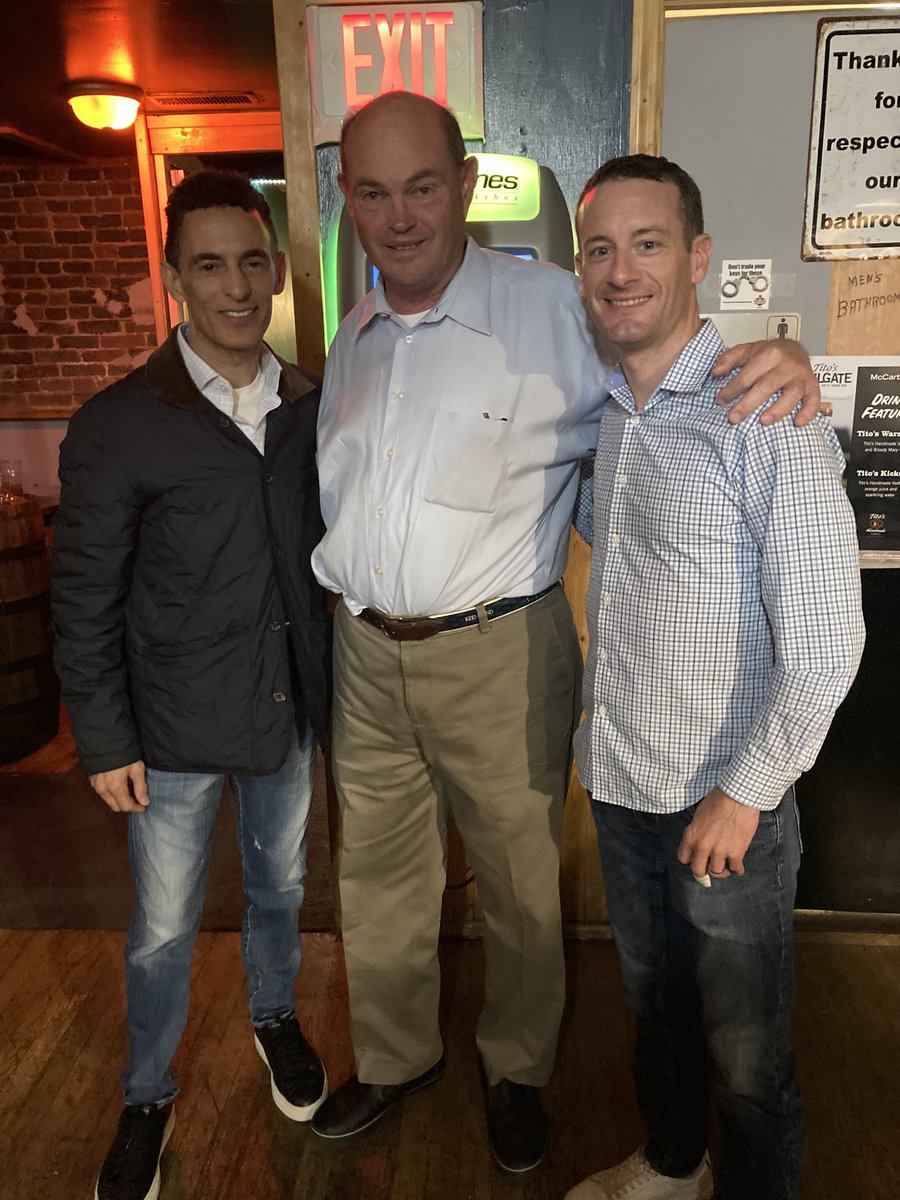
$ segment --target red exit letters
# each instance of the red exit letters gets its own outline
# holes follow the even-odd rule
[[[454,23],[454,13],[443,11],[405,11],[394,9],[391,14],[377,13],[374,17],[364,13],[342,15],[343,58],[346,102],[348,109],[358,107],[373,99],[375,94],[406,90],[425,95],[423,41],[430,40],[433,50],[433,87],[431,98],[441,105],[447,105],[447,28]],[[372,29],[373,25],[382,59],[380,84],[377,93],[359,92],[358,71],[375,67],[374,56],[357,48],[357,30]],[[405,41],[409,48],[410,80],[404,79],[400,58]]]

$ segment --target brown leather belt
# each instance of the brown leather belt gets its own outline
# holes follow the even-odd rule
[[[358,616],[393,640],[402,641],[424,640],[439,633],[464,628],[479,624],[479,608],[483,609],[487,622],[502,617],[534,603],[545,597],[557,587],[557,583],[532,596],[503,598],[464,612],[432,617],[428,616],[393,617],[369,608],[363,609]]]

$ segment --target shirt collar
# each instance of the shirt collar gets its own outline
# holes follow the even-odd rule
[[[182,323],[177,330],[178,344],[186,367],[197,389],[202,392],[213,382],[223,377],[191,348],[188,338],[190,327],[189,323]],[[281,373],[281,366],[277,358],[268,346],[263,342],[260,361],[260,367],[268,390],[277,392]]]
[[[726,347],[713,321],[707,318],[701,325],[700,329],[680,353],[647,403],[664,392],[670,395],[687,394],[696,394],[707,381],[712,367]],[[617,364],[609,376],[610,393],[616,400],[631,395],[621,366]]]
[[[468,238],[462,264],[433,308],[421,321],[420,325],[436,322],[446,317],[477,332],[491,335],[490,318],[491,265],[488,256],[472,238]],[[354,334],[356,339],[376,316],[394,317],[394,312],[385,296],[383,278],[381,274],[375,286],[364,298],[360,305],[356,328]]]

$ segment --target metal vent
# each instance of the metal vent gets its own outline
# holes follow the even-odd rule
[[[197,93],[179,92],[177,93],[148,93],[146,97],[154,107],[187,111],[195,111],[207,108],[221,109],[226,108],[243,108],[256,106],[261,103],[261,96],[252,92],[213,93],[205,92]]]

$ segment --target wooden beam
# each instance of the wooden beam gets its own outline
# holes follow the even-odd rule
[[[634,0],[632,20],[632,69],[629,148],[631,153],[644,153],[656,155],[661,153],[664,67],[664,31],[666,6],[664,0]]]
[[[285,175],[287,183],[287,205],[298,361],[303,366],[318,373],[322,372],[325,357],[324,328],[321,289],[319,214],[315,146],[312,138],[306,16],[306,5],[294,0],[273,0],[273,5],[284,146]]]

